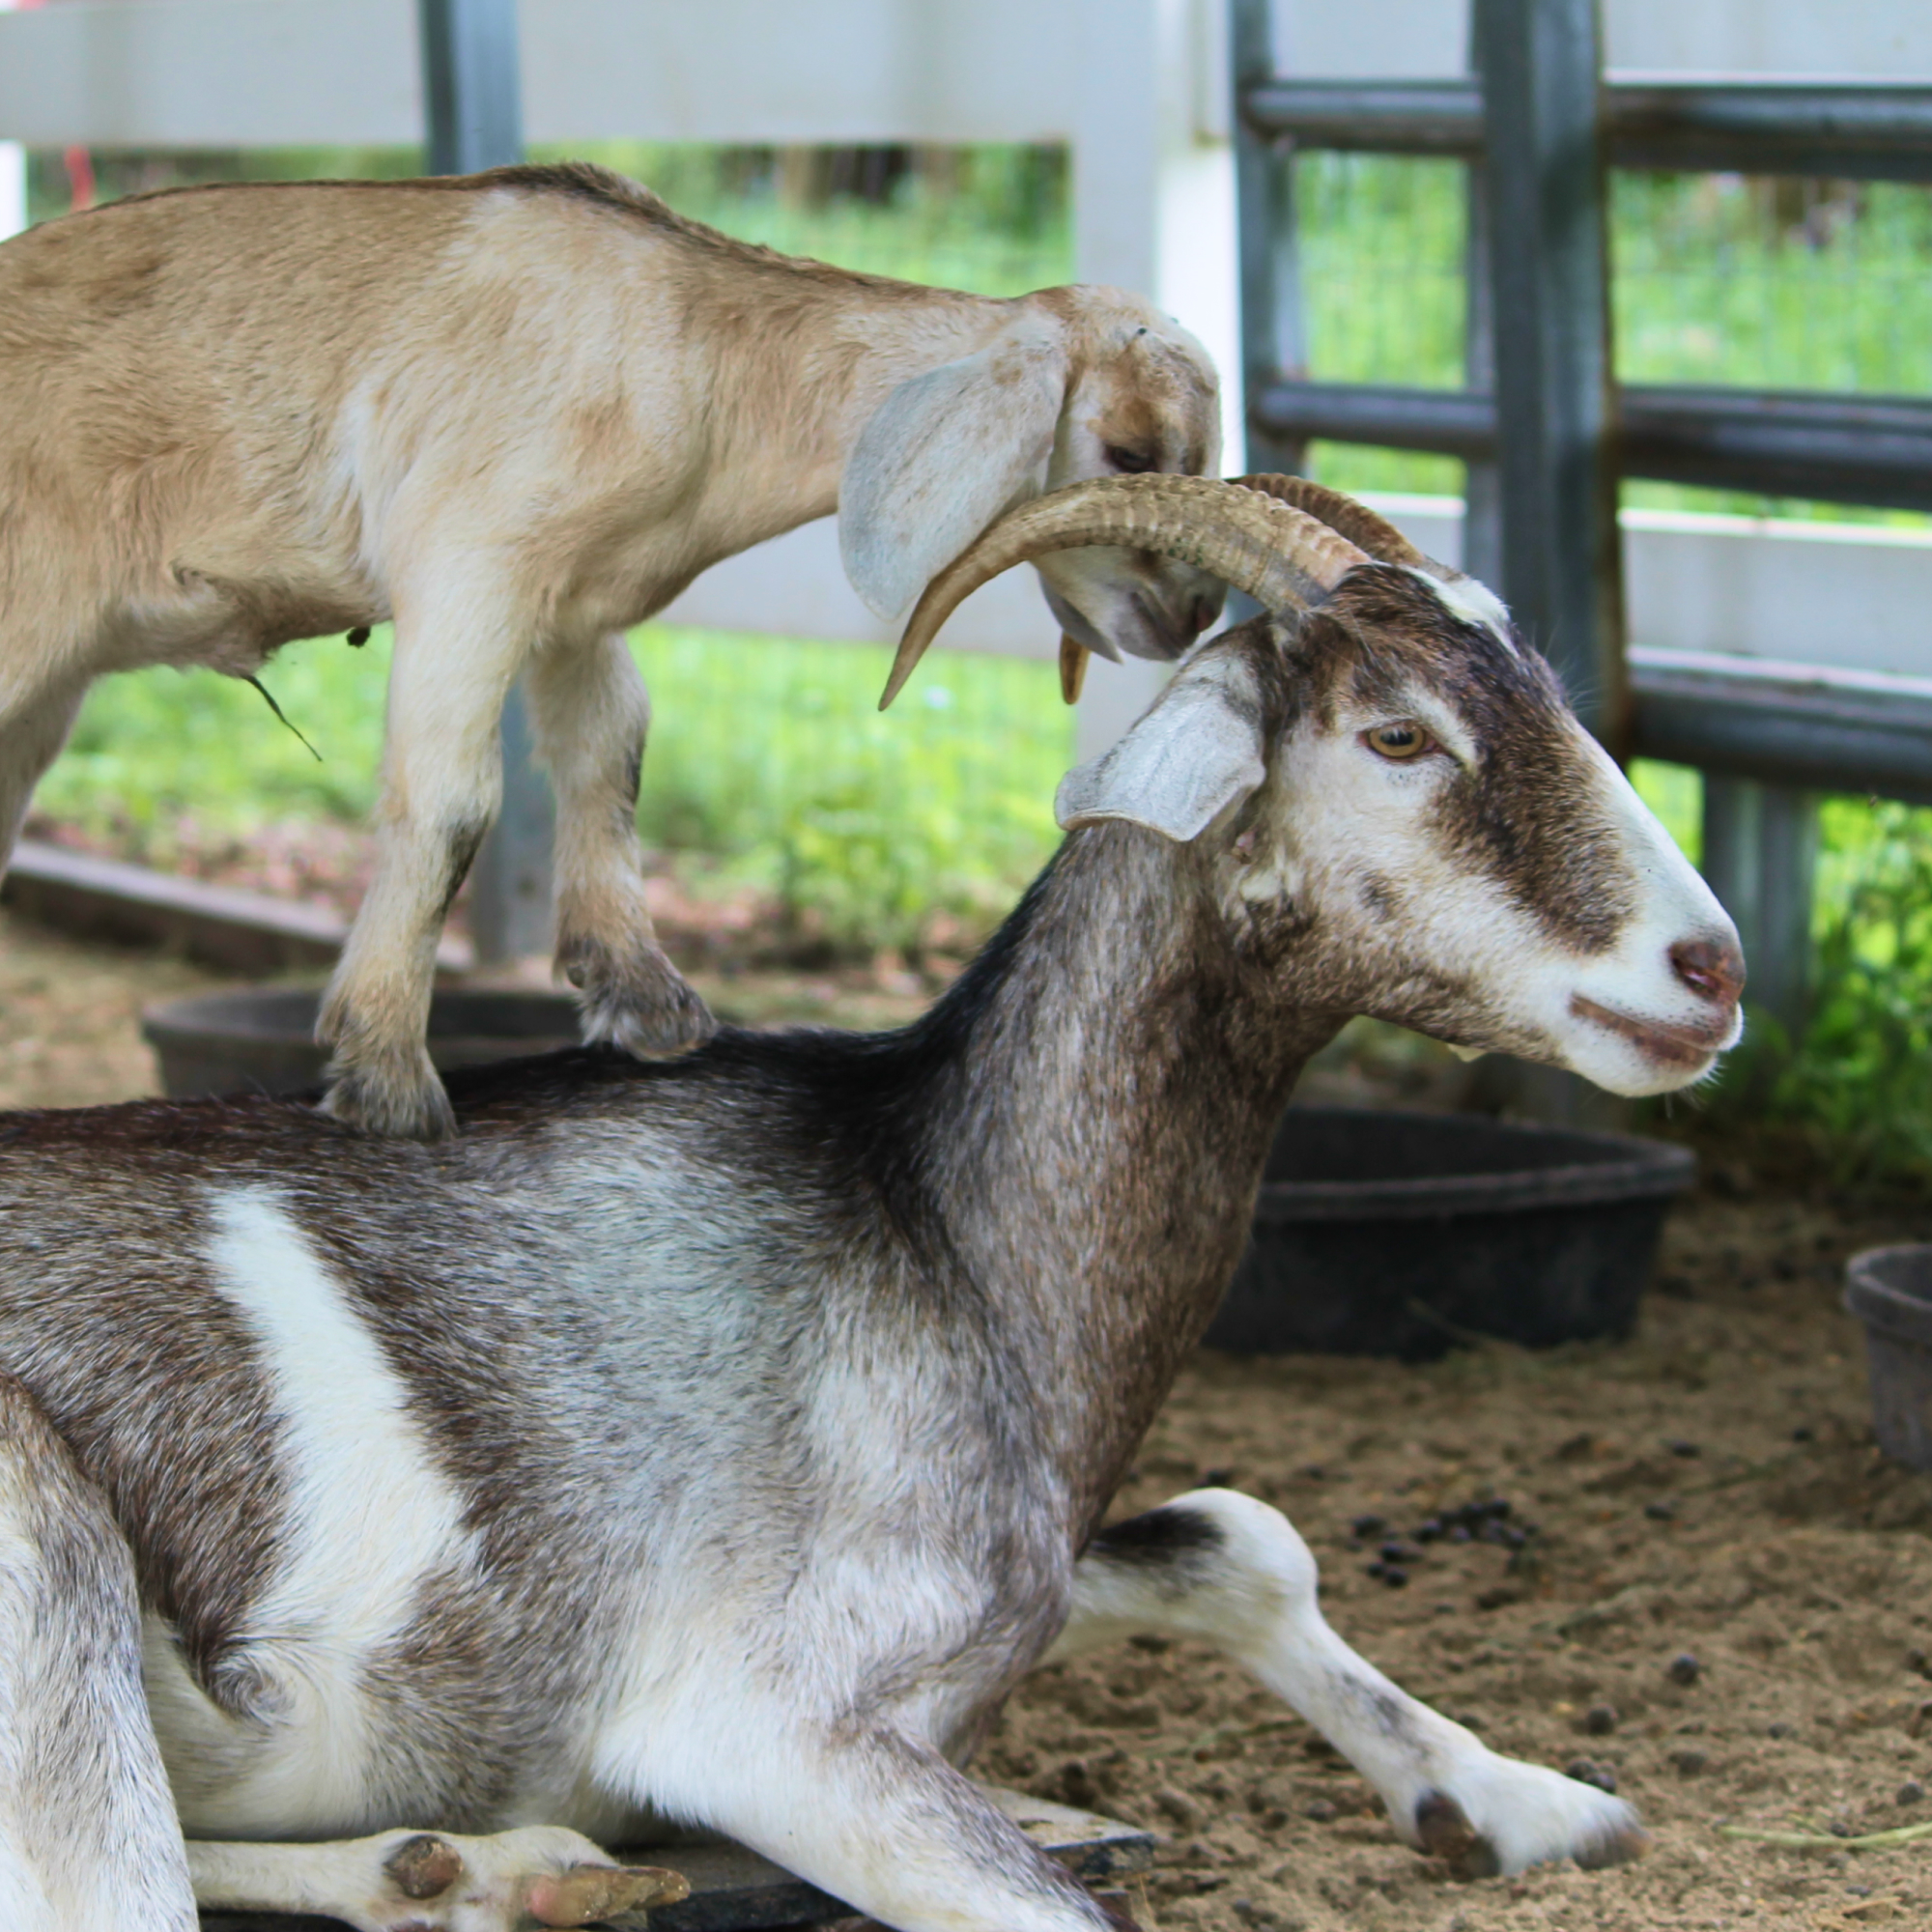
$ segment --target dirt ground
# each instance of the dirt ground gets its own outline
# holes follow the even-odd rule
[[[1796,1175],[1721,1161],[1718,1179],[1678,1211],[1635,1339],[1533,1355],[1496,1346],[1430,1365],[1203,1356],[1186,1372],[1147,1444],[1119,1513],[1133,1513],[1205,1480],[1229,1483],[1284,1508],[1322,1562],[1324,1610],[1342,1634],[1399,1681],[1512,1753],[1613,1778],[1657,1837],[1654,1855],[1635,1867],[1463,1883],[1401,1846],[1351,1770],[1237,1670],[1203,1648],[1144,1643],[1039,1673],[1024,1687],[977,1769],[982,1775],[1144,1823],[1162,1835],[1157,1866],[1130,1901],[1149,1931],[1444,1932],[1932,1926],[1932,1838],[1868,1851],[1838,1839],[1932,1820],[1932,1480],[1887,1464],[1871,1441],[1859,1335],[1836,1302],[1845,1256],[1887,1240],[1932,1237],[1932,1210],[1844,1200]],[[152,1091],[153,1068],[136,1028],[143,1003],[221,983],[181,962],[72,944],[0,914],[0,1106],[88,1103]],[[924,989],[889,960],[838,974],[706,976],[704,991],[734,1017],[886,1024],[917,1009]],[[1431,1517],[1500,1498],[1527,1543],[1415,1539]],[[1725,1829],[1805,1830],[1833,1842],[1796,1850],[1727,1837]],[[1407,1546],[1401,1588],[1367,1574],[1389,1539]]]

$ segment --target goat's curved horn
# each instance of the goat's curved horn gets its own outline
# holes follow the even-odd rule
[[[1238,484],[1308,512],[1367,553],[1376,561],[1412,568],[1444,582],[1468,582],[1465,573],[1438,561],[1419,550],[1390,523],[1355,499],[1338,491],[1300,476],[1262,473],[1235,479]]]
[[[879,707],[889,707],[948,617],[968,595],[1007,569],[1051,552],[1080,547],[1120,546],[1179,558],[1251,595],[1270,610],[1300,609],[1327,595],[1350,570],[1373,560],[1371,555],[1320,519],[1268,494],[1216,479],[1153,474],[1091,480],[1037,497],[986,530],[928,585],[908,622]]]
[[[1233,479],[1241,486],[1304,510],[1348,539],[1377,561],[1415,568],[1429,569],[1433,562],[1391,524],[1351,497],[1302,476],[1262,472]]]

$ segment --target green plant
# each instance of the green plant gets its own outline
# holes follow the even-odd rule
[[[1826,846],[1809,1017],[1795,1040],[1772,1015],[1748,1007],[1748,1035],[1706,1094],[1704,1104],[1719,1122],[1784,1126],[1807,1133],[1839,1180],[1875,1181],[1932,1174],[1932,811],[1845,800],[1827,805]]]

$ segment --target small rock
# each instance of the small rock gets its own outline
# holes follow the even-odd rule
[[[1201,1471],[1199,1482],[1201,1487],[1215,1488],[1224,1488],[1232,1485],[1236,1472],[1233,1467],[1219,1466]]]
[[[1573,1779],[1592,1786],[1612,1795],[1617,1791],[1618,1783],[1615,1773],[1611,1768],[1586,1757],[1577,1757],[1565,1765],[1565,1775]]]
[[[1674,1501],[1667,1499],[1657,1499],[1645,1505],[1644,1514],[1648,1520],[1662,1522],[1674,1520],[1677,1513],[1677,1507]]]
[[[1339,1815],[1337,1806],[1327,1800],[1318,1799],[1305,1805],[1303,1816],[1317,1823],[1330,1823]]]
[[[1422,1560],[1423,1551],[1398,1540],[1391,1540],[1381,1544],[1378,1554],[1385,1563],[1406,1566]]]
[[[1506,1585],[1498,1585],[1484,1591],[1475,1599],[1478,1610],[1491,1611],[1513,1605],[1520,1600],[1519,1592]]]
[[[1666,1667],[1666,1673],[1672,1683],[1687,1687],[1698,1681],[1703,1667],[1694,1654],[1684,1652],[1674,1657]]]
[[[1681,1776],[1690,1776],[1699,1775],[1707,1768],[1709,1761],[1707,1753],[1693,1747],[1686,1747],[1673,1750],[1669,1755],[1669,1761]]]
[[[1664,1444],[1669,1453],[1679,1458],[1693,1459],[1701,1456],[1701,1446],[1693,1441],[1681,1438],[1667,1438]]]
[[[1795,1428],[1791,1431],[1790,1439],[1796,1443],[1808,1443],[1814,1439],[1814,1432],[1810,1427],[1802,1425]]]
[[[1171,1786],[1161,1786],[1152,1793],[1154,1804],[1172,1821],[1184,1829],[1192,1830],[1198,1828],[1204,1816],[1203,1807],[1186,1794]]]
[[[1894,1797],[1894,1803],[1900,1806],[1912,1806],[1922,1803],[1926,1795],[1926,1787],[1919,1779],[1909,1778],[1900,1785]]]
[[[1099,1801],[1101,1795],[1085,1761],[1078,1759],[1066,1761],[1061,1770],[1060,1782],[1065,1801],[1075,1807],[1092,1809]]]
[[[1776,1720],[1767,1726],[1766,1734],[1769,1738],[1781,1741],[1789,1738],[1794,1734],[1795,1726],[1786,1720]]]
[[[1371,1513],[1355,1516],[1350,1524],[1351,1536],[1364,1541],[1381,1534],[1388,1526],[1385,1519],[1378,1515]]]
[[[1164,1654],[1173,1648],[1173,1640],[1164,1636],[1147,1633],[1139,1633],[1130,1636],[1128,1640],[1131,1646],[1153,1655]]]
[[[1914,1648],[1907,1652],[1904,1660],[1905,1667],[1909,1670],[1923,1677],[1932,1678],[1932,1661],[1923,1649]]]
[[[1583,1715],[1582,1727],[1587,1734],[1598,1736],[1608,1735],[1616,1730],[1619,1720],[1619,1714],[1614,1706],[1607,1703],[1599,1703],[1589,1707]]]

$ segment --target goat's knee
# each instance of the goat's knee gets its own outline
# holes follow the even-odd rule
[[[1300,1535],[1278,1510],[1235,1491],[1200,1490],[1098,1533],[1075,1568],[1073,1614],[1050,1655],[1057,1660],[1140,1631],[1200,1637],[1242,1659],[1275,1639],[1284,1624],[1314,1610],[1318,1579],[1316,1561]]]

